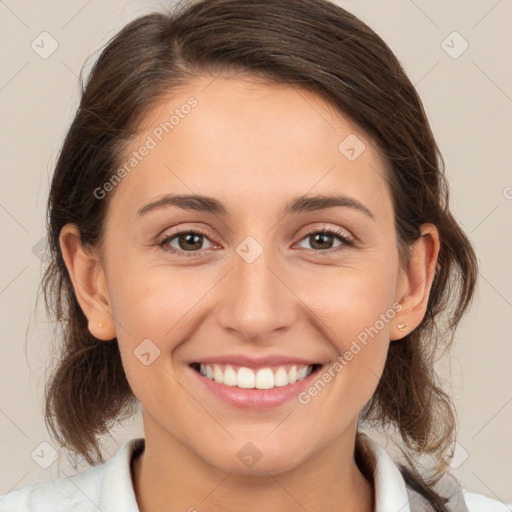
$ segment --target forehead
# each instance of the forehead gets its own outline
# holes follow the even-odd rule
[[[229,205],[236,214],[251,206],[259,208],[281,207],[288,198],[306,194],[338,191],[367,203],[374,203],[380,196],[380,203],[373,208],[390,208],[389,190],[384,180],[385,164],[373,142],[346,117],[314,93],[291,86],[265,83],[243,78],[201,77],[174,91],[148,111],[136,138],[131,141],[121,158],[121,164],[125,169],[124,177],[114,190],[111,204],[133,205],[133,212],[145,202],[165,193],[213,195]]]

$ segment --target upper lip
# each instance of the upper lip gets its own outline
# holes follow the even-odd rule
[[[309,365],[322,364],[317,361],[283,355],[271,355],[260,357],[252,357],[245,355],[216,355],[218,356],[204,357],[196,360],[191,363],[216,364],[230,364],[236,366],[241,366],[251,368],[260,368],[272,366],[295,364],[303,366]]]

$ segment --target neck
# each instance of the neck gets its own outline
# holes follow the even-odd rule
[[[132,473],[133,485],[140,512],[159,512],[163,510],[181,510],[193,512],[199,510],[234,512],[240,510],[255,512],[263,508],[270,512],[295,512],[299,510],[317,511],[332,510],[348,510],[356,512],[374,512],[374,488],[367,468],[357,466],[355,454],[355,428],[350,437],[345,433],[333,442],[295,468],[278,474],[250,475],[227,473],[205,462],[176,439],[169,436],[146,436],[145,449],[133,459]]]

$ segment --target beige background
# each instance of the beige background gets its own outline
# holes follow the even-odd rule
[[[453,211],[474,242],[482,268],[476,302],[458,332],[451,360],[440,367],[458,406],[459,424],[458,448],[453,471],[467,489],[512,503],[512,445],[510,438],[512,419],[512,383],[510,365],[512,358],[512,273],[510,269],[512,201],[511,144],[512,137],[511,0],[450,1],[402,0],[347,0],[339,3],[374,28],[394,50],[420,94],[447,164]],[[37,246],[44,232],[48,185],[58,150],[78,104],[78,74],[86,58],[131,19],[147,12],[165,2],[135,1],[47,1],[7,0],[0,3],[1,64],[0,69],[1,154],[0,219],[1,232],[0,263],[0,494],[36,481],[76,473],[61,449],[56,454],[57,460],[45,469],[35,461],[51,463],[52,448],[40,443],[53,444],[44,424],[42,404],[46,362],[50,361],[48,328],[41,303],[36,313],[35,302],[42,267]],[[112,455],[123,441],[143,435],[139,417],[113,430],[112,439],[105,439],[106,452]],[[58,49],[44,60],[30,46],[44,30],[58,42]],[[465,40],[470,46],[457,58],[451,58],[463,48]]]

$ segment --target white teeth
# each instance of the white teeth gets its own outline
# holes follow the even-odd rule
[[[219,383],[223,383],[223,373],[221,369],[218,365],[214,365],[213,368],[213,370],[214,380]]]
[[[274,384],[277,388],[278,387],[284,386],[290,383],[287,372],[286,371],[283,367],[280,367],[277,371],[274,376]]]
[[[308,368],[306,367],[302,367],[304,368],[299,369],[297,373],[297,380],[301,380],[305,378],[306,377],[308,373]]]
[[[224,372],[223,379],[223,384],[230,386],[236,386],[237,384],[237,375],[236,373],[232,367],[228,365],[225,370]]]
[[[297,377],[297,370],[296,366],[293,366],[289,371],[288,373],[288,377],[289,383],[294,383],[298,380]]]
[[[258,370],[256,374],[256,389],[270,389],[274,387],[274,374],[270,368],[264,368]]]
[[[247,389],[271,389],[274,387],[280,387],[292,384],[307,377],[312,372],[313,366],[309,365],[303,366],[298,369],[296,365],[292,366],[288,372],[283,366],[279,367],[275,373],[271,368],[261,368],[256,371],[246,367],[240,367],[237,372],[231,365],[226,365],[225,369],[223,372],[219,364],[212,365],[200,363],[200,374],[216,382],[229,386],[234,386]]]
[[[237,386],[241,388],[255,388],[255,375],[253,371],[248,368],[242,367],[238,369],[237,378]],[[218,365],[214,365],[214,367],[216,366]]]

